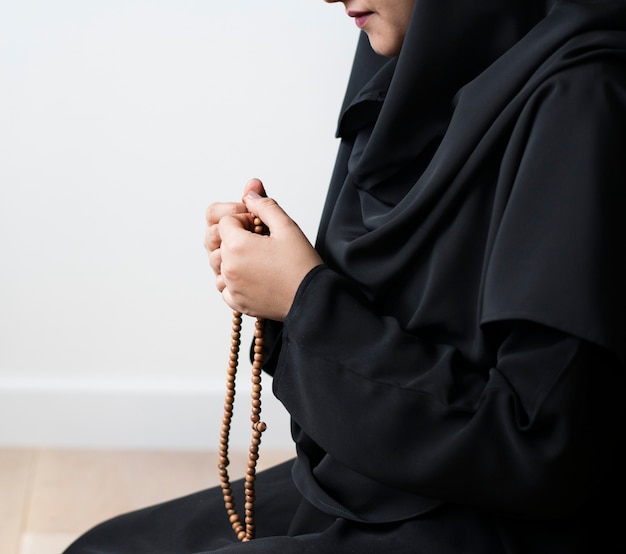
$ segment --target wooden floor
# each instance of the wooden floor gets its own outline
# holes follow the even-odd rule
[[[209,487],[218,483],[215,452],[58,450],[50,449],[0,449],[0,554],[60,554],[74,539],[96,523],[118,514]],[[260,454],[259,469],[273,465],[292,456],[294,452],[265,450]],[[234,453],[231,457],[230,473],[233,479],[244,474],[247,453]]]

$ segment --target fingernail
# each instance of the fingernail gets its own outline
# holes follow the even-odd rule
[[[257,198],[261,198],[261,195],[260,195],[255,191],[252,190],[247,193],[247,197],[255,199]]]

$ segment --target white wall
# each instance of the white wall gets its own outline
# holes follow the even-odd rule
[[[211,201],[239,199],[244,182],[253,175],[263,179],[267,188],[313,240],[337,145],[333,132],[358,34],[339,4],[330,6],[319,0],[240,0],[230,2],[211,0],[0,0],[0,444],[78,446],[212,447],[219,422],[231,315],[215,290],[203,245],[204,209]],[[274,404],[266,382],[266,416],[275,418],[277,431],[267,440],[278,445],[288,443],[286,417],[278,403]],[[243,364],[241,379],[246,379],[249,365]]]

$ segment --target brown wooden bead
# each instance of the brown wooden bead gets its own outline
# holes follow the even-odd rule
[[[261,421],[259,416],[261,409],[261,373],[262,369],[264,340],[263,335],[264,322],[260,317],[255,320],[252,372],[251,416],[252,426],[252,435],[249,450],[249,458],[244,482],[245,498],[245,508],[244,525],[236,511],[227,468],[229,464],[228,453],[229,434],[234,410],[235,384],[241,340],[242,313],[237,311],[233,311],[231,330],[231,342],[228,362],[224,408],[224,413],[220,435],[218,468],[225,507],[234,532],[238,540],[246,542],[255,537],[254,512],[256,469],[261,433],[266,429],[266,425]],[[268,230],[260,219],[253,215],[254,232],[262,234],[269,234]]]

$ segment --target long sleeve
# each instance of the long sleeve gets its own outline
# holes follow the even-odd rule
[[[475,367],[454,346],[421,340],[419,334],[403,331],[393,318],[378,315],[351,283],[324,266],[312,271],[303,282],[283,329],[283,342],[274,380],[274,392],[285,405],[298,428],[338,465],[389,487],[432,498],[464,503],[519,515],[561,516],[582,504],[595,485],[594,476],[603,472],[600,462],[616,440],[619,407],[615,397],[620,373],[611,369],[611,357],[588,343],[537,324],[514,321],[488,325],[486,339],[494,342],[496,355],[489,367]],[[336,484],[325,484],[323,471],[316,475],[322,488],[345,503],[358,491],[333,490]]]

